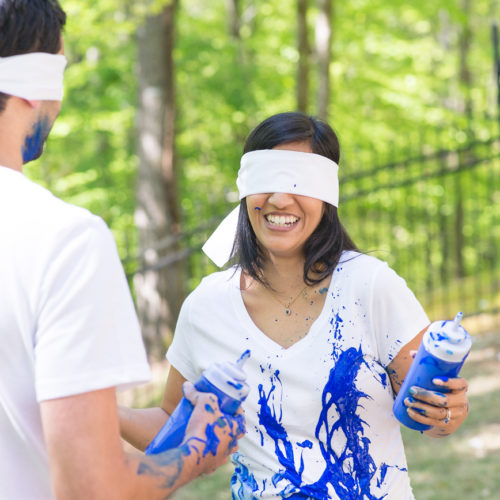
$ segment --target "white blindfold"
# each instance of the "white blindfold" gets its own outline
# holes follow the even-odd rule
[[[52,100],[61,101],[63,97],[63,80],[64,72],[67,62],[65,56],[58,54],[40,53],[31,53],[0,58],[0,92],[10,95],[30,100]]]

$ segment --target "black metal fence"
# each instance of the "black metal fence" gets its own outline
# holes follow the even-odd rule
[[[456,150],[440,150],[384,165],[346,177],[342,182],[343,200],[341,204],[341,215],[353,238],[363,250],[373,252],[388,263],[405,278],[432,318],[451,317],[460,309],[470,316],[500,310],[500,263],[498,256],[500,241],[500,137],[483,141],[473,141]]]
[[[376,165],[376,154],[363,165],[354,165],[348,158],[343,164],[341,178],[341,198],[339,212],[342,221],[359,248],[386,261],[403,277],[425,307],[431,319],[453,317],[459,309],[469,316],[500,311],[500,262],[498,255],[500,248],[500,137],[483,141],[472,141],[458,149],[444,149],[431,151],[429,147],[422,147],[423,152],[394,162]],[[156,263],[146,266],[139,260],[125,262],[129,274],[163,268],[182,260],[186,275],[185,295],[196,286],[202,277],[216,269],[201,251],[202,245],[221,217],[215,217],[196,230],[175,238],[176,250]],[[172,244],[173,238],[166,238],[164,245]]]

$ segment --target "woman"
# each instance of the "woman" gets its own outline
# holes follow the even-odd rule
[[[411,352],[418,348],[429,319],[403,280],[383,262],[359,252],[343,228],[337,216],[339,144],[336,135],[327,124],[298,113],[282,113],[263,121],[247,138],[238,179],[241,205],[231,217],[238,217],[234,248],[230,216],[204,248],[218,265],[232,254],[238,265],[207,277],[185,301],[167,357],[172,364],[161,408],[170,415],[182,395],[181,386],[185,379],[193,381],[213,362],[233,360],[248,348],[252,354],[245,367],[251,391],[244,404],[247,431],[233,460],[236,466],[231,485],[234,499],[270,498],[412,499],[399,423],[392,414],[393,400],[411,363]],[[433,427],[425,433],[437,437],[453,433],[467,416],[466,380],[459,378],[440,382],[451,391],[445,396],[416,389],[414,397],[407,401],[409,415],[417,421]],[[122,426],[125,438],[144,449],[166,418],[162,410],[156,409],[143,414],[129,414]],[[148,429],[144,422],[153,414],[155,422]]]

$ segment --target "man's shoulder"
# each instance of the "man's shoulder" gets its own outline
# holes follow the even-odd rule
[[[0,167],[0,211],[8,214],[12,223],[21,224],[25,227],[29,227],[36,232],[37,228],[44,231],[56,232],[77,226],[90,226],[103,224],[101,219],[87,210],[64,201],[56,196],[46,188],[34,182],[21,173],[4,167]]]

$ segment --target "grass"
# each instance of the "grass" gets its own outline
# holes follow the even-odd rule
[[[469,395],[471,411],[467,420],[455,434],[443,439],[434,439],[403,427],[403,437],[405,444],[409,471],[416,500],[476,500],[485,499],[492,500],[500,498],[500,331],[475,336],[472,352],[463,369],[462,374],[469,382]],[[208,498],[212,500],[230,500],[229,482],[233,467],[228,464],[209,476],[202,477],[181,489],[172,496],[172,500],[199,500]]]

